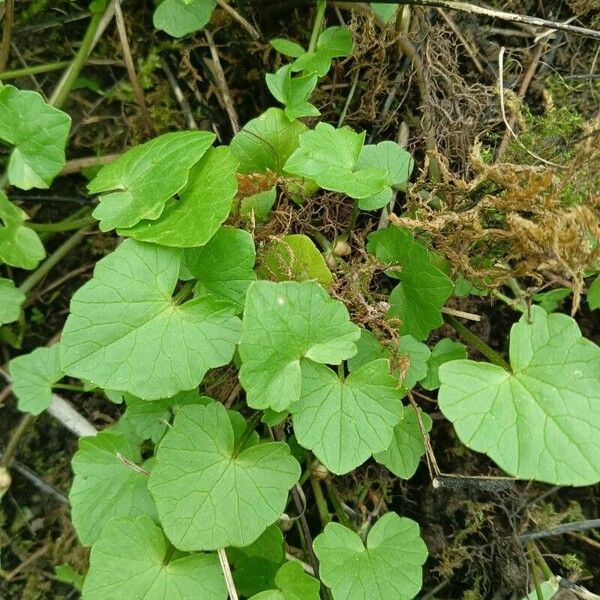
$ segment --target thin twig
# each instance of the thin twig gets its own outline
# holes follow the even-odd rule
[[[82,170],[92,166],[103,166],[119,158],[121,154],[116,153],[114,154],[110,154],[99,156],[86,157],[67,161],[58,176],[64,176],[81,172]]]
[[[477,52],[467,40],[451,18],[446,13],[443,9],[439,8],[437,10],[444,20],[454,33],[464,47],[476,68],[480,74],[484,74],[484,68],[477,55]]]
[[[34,421],[35,417],[30,413],[26,413],[22,418],[19,424],[12,434],[7,445],[0,461],[0,468],[9,468],[16,452],[20,441],[22,437]]]
[[[15,13],[14,4],[14,0],[5,0],[5,6],[3,30],[0,48],[0,71],[3,71],[7,65],[11,46],[12,34],[14,23],[14,17]]]
[[[527,533],[519,536],[519,541],[529,541],[549,537],[556,536],[575,531],[581,531],[600,528],[600,519],[593,519],[591,520],[586,520],[561,524],[561,525],[547,530]]]
[[[167,77],[167,79],[180,106],[187,120],[188,128],[192,130],[197,130],[198,128],[197,124],[193,116],[190,104],[189,103],[183,93],[165,58],[161,55],[160,60],[161,66]]]
[[[244,29],[256,40],[260,40],[261,36],[259,32],[249,22],[224,0],[217,0],[218,6],[222,8],[231,15],[233,19],[237,21],[241,26]]]
[[[126,27],[121,7],[120,0],[116,0],[115,5],[115,17],[119,36],[122,48],[123,56],[125,62],[128,75],[136,101],[139,107],[148,135],[150,136],[154,135],[154,127],[146,106],[144,95],[138,79],[127,35]]]
[[[556,30],[563,30],[568,32],[593,38],[600,39],[600,31],[572,25],[562,22],[553,21],[537,17],[496,10],[464,2],[445,0],[378,0],[378,2],[385,4],[397,4],[421,6],[452,10],[499,19],[501,20],[526,24]],[[342,4],[364,4],[363,0],[345,0]]]
[[[217,83],[218,90],[220,93],[222,103],[228,115],[234,135],[238,133],[240,129],[239,118],[230,94],[225,76],[214,40],[210,32],[206,29],[204,33],[210,50],[212,61],[212,71]],[[211,64],[205,58],[205,61],[210,68]]]
[[[447,307],[442,307],[441,312],[445,314],[477,322],[481,322],[481,316],[476,314],[463,311]]]
[[[224,577],[226,585],[230,600],[238,600],[238,596],[233,579],[231,571],[227,557],[225,549],[221,548],[222,549],[218,549],[218,555],[221,567]]]

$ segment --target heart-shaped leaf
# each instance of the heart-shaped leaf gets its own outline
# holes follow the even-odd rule
[[[302,389],[300,399],[291,404],[295,434],[300,445],[313,451],[317,457],[329,470],[338,475],[349,472],[360,465],[374,453],[380,452],[387,448],[391,442],[394,428],[401,420],[403,413],[401,399],[403,395],[395,378],[390,375],[388,360],[380,359],[369,363],[352,373],[342,382],[329,367],[307,361],[302,366]]]
[[[80,438],[79,447],[72,460],[74,478],[69,497],[71,508],[72,519],[80,541],[85,545],[92,545],[101,534],[104,527],[112,517],[134,517],[140,515],[154,516],[156,512],[153,501],[148,490],[147,475],[134,467],[141,462],[140,450],[124,434],[112,429],[106,429],[94,437]]]
[[[12,379],[12,389],[18,400],[19,410],[37,415],[47,408],[52,400],[52,385],[61,379],[63,375],[59,360],[59,344],[48,347],[41,347],[28,354],[19,356],[10,362],[10,371]]]
[[[17,288],[12,280],[0,277],[0,325],[10,323],[15,321],[19,318],[21,311],[21,307],[26,298],[25,294],[18,288]]]
[[[300,398],[301,376],[301,359],[306,358],[319,363],[338,364],[356,353],[356,341],[360,335],[360,329],[351,322],[346,308],[339,302],[332,300],[318,283],[309,281],[300,283],[294,282],[273,283],[264,281],[257,281],[250,286],[247,294],[243,325],[243,332],[239,350],[242,361],[240,372],[240,381],[246,391],[248,405],[255,408],[272,408],[276,411],[281,411]]]
[[[65,147],[71,123],[70,117],[65,113],[47,104],[39,93],[31,91],[20,90],[10,85],[0,86],[0,139],[14,146],[9,158],[7,168],[8,179],[11,184],[25,190],[33,188],[48,188],[65,163]]]
[[[36,232],[23,224],[29,217],[25,212],[10,202],[4,193],[0,189],[0,260],[11,266],[27,269],[34,269],[45,256],[45,250]]]
[[[440,366],[445,363],[454,360],[466,359],[468,355],[467,349],[463,344],[454,341],[448,338],[443,338],[437,342],[432,351],[427,366],[427,375],[420,382],[421,386],[427,390],[433,390],[439,388],[440,384],[438,375]]]
[[[210,550],[230,546],[245,546],[257,539],[263,531],[279,517],[284,510],[289,490],[299,478],[301,467],[291,455],[287,444],[277,442],[257,444],[238,450],[231,422],[226,410],[220,403],[215,402],[207,406],[188,406],[180,409],[171,428],[160,443],[157,455],[157,462],[151,473],[149,486],[156,503],[161,523],[167,535],[176,547],[183,550]]]
[[[250,600],[319,600],[319,590],[320,588],[318,580],[305,573],[300,563],[296,562],[290,561],[280,567],[275,576],[275,583],[278,589],[266,590],[253,596]]]
[[[407,600],[413,598],[422,587],[422,567],[427,557],[427,549],[419,534],[419,525],[411,519],[400,517],[392,511],[379,518],[369,533],[365,547],[359,535],[338,523],[329,523],[321,534],[314,540],[314,550],[320,562],[320,579],[331,589],[334,600],[389,600],[393,598],[399,600]]]
[[[597,448],[600,431],[600,347],[582,337],[576,322],[564,314],[547,314],[541,307],[531,306],[531,324],[526,313],[511,329],[510,346],[511,373],[493,364],[462,360],[447,362],[438,369],[441,383],[438,399],[440,409],[453,424],[461,441],[474,450],[485,453],[510,475],[525,479],[533,479],[559,485],[590,485],[600,481],[600,456]]]
[[[217,556],[213,554],[196,554],[171,558],[172,550],[161,529],[148,516],[139,516],[134,519],[122,518],[111,520],[93,546],[90,555],[90,567],[84,583],[83,596],[86,600],[104,600],[108,598],[156,600],[189,600],[196,597],[205,600],[225,600],[228,596],[226,587]]]
[[[226,364],[231,360],[240,332],[240,323],[231,305],[209,298],[194,299],[180,304],[172,296],[180,270],[181,254],[179,250],[126,240],[112,253],[97,263],[93,278],[75,293],[71,302],[71,313],[66,321],[61,342],[61,364],[66,374],[88,380],[102,388],[125,391],[144,399],[170,398],[178,392],[196,387],[208,369]]]
[[[99,199],[100,203],[92,215],[100,221],[100,229],[105,232],[115,228],[126,228],[131,227],[143,219],[157,219],[162,213],[168,200],[184,188],[188,180],[188,175],[192,166],[200,160],[212,144],[216,136],[212,133],[199,131],[184,131],[164,134],[148,142],[135,146],[116,160],[103,167],[96,176],[88,185],[89,192],[93,194],[102,194]]]
[[[216,0],[163,0],[155,10],[153,17],[153,23],[155,28],[163,30],[173,37],[182,37],[190,33],[203,29],[210,19],[213,11],[216,5]]]

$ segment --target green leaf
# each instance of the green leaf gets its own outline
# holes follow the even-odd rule
[[[97,540],[108,521],[114,517],[134,517],[140,515],[154,516],[156,512],[153,501],[148,491],[147,476],[126,464],[120,457],[137,465],[142,461],[139,449],[121,433],[107,428],[94,437],[85,437],[80,439],[79,448],[71,461],[74,478],[69,496],[73,523],[82,544],[91,545]]]
[[[128,392],[143,399],[170,398],[178,392],[196,387],[208,369],[224,365],[231,361],[241,328],[232,306],[210,298],[192,300],[178,305],[172,297],[180,266],[180,251],[126,239],[115,251],[98,262],[92,279],[75,293],[71,302],[71,313],[66,321],[61,342],[61,364],[66,374],[91,381],[99,387]]]
[[[116,160],[103,167],[98,174],[88,185],[88,189],[91,194],[103,194],[99,197],[100,203],[92,215],[99,220],[101,231],[131,227],[143,219],[157,219],[162,213],[168,200],[184,188],[188,180],[188,174],[192,166],[199,161],[211,146],[216,136],[212,133],[197,131],[185,131],[164,134],[150,141],[132,148]]]
[[[420,385],[427,390],[434,390],[440,387],[440,381],[438,375],[439,369],[441,365],[449,361],[466,359],[468,355],[467,349],[463,344],[454,341],[448,338],[443,338],[437,342],[431,352],[431,355],[428,361],[428,367],[427,376],[420,380]]]
[[[366,548],[358,534],[337,523],[329,523],[321,534],[314,540],[314,550],[320,562],[320,578],[332,591],[334,600],[388,600],[392,598],[399,600],[407,600],[414,597],[422,587],[422,567],[427,557],[427,549],[419,534],[419,525],[411,519],[400,517],[392,511],[380,517],[368,534]]]
[[[143,220],[133,227],[126,229],[120,228],[118,233],[142,241],[146,241],[166,246],[189,248],[201,246],[207,243],[228,217],[237,191],[236,171],[238,163],[228,147],[210,148],[196,165],[190,169],[187,185],[179,194],[179,198],[167,200],[161,215],[153,220]]]
[[[316,86],[317,80],[316,74],[309,74],[292,78],[292,65],[285,65],[279,69],[275,74],[269,73],[266,76],[267,87],[277,101],[285,105],[284,113],[288,120],[292,121],[301,117],[320,116],[319,110],[308,101]]]
[[[254,271],[255,253],[254,241],[250,233],[244,230],[222,227],[210,240],[206,245],[200,248],[188,249],[185,253],[185,263],[193,277],[198,280],[195,290],[197,297],[203,297],[210,296],[227,302],[234,306],[240,313],[243,308],[247,289],[256,278]]]
[[[587,300],[589,308],[593,310],[600,308],[600,275],[597,276],[588,289],[587,296]]]
[[[216,0],[163,0],[160,5],[156,8],[153,17],[153,23],[155,28],[164,31],[173,37],[182,37],[190,33],[203,29],[210,20],[213,11],[216,5]]]
[[[336,373],[326,366],[307,362],[302,365],[302,386],[300,399],[291,404],[295,434],[300,445],[313,451],[316,456],[329,470],[338,475],[350,472],[368,459],[372,454],[385,450],[391,442],[394,428],[401,420],[403,412],[401,400],[403,395],[396,380],[389,374],[389,362],[383,358],[369,363],[349,375],[345,381],[341,382]]]
[[[315,129],[301,134],[299,138],[299,146],[289,158],[284,166],[285,172],[313,180],[324,189],[342,193],[354,198],[366,198],[382,191],[386,184],[386,170],[378,168],[359,169],[357,163],[365,140],[365,131],[359,134],[346,127],[337,129],[328,123],[320,122]]]
[[[156,503],[161,522],[168,537],[177,548],[184,550],[209,550],[230,546],[245,546],[257,539],[266,528],[277,520],[285,508],[288,492],[300,476],[300,466],[290,454],[288,444],[276,442],[254,445],[236,452],[233,427],[226,410],[220,403],[214,402],[206,407],[198,406],[183,407],[177,414],[173,425],[161,442],[157,454],[157,462],[150,475],[149,486]]]
[[[322,32],[318,39],[315,52],[304,52],[298,56],[292,65],[292,71],[304,71],[308,73],[316,73],[319,77],[323,77],[329,70],[332,58],[347,56],[352,52],[353,45],[351,32],[345,27],[331,27]]]
[[[306,50],[299,44],[290,40],[281,38],[276,38],[269,41],[276,51],[286,56],[290,57],[297,58],[306,53]]]
[[[26,298],[25,294],[18,288],[17,288],[12,280],[0,277],[0,326],[18,320],[21,312],[21,305],[25,302]],[[1,228],[0,233],[1,236]]]
[[[33,188],[48,188],[65,163],[65,148],[71,123],[70,117],[65,113],[47,104],[39,93],[31,91],[20,90],[10,85],[5,85],[0,88],[0,139],[14,146],[8,161],[7,173],[10,184],[25,190]]]
[[[557,288],[544,292],[533,294],[533,300],[547,312],[549,313],[557,311],[561,306],[566,298],[572,294],[572,290],[569,288]]]
[[[28,354],[22,355],[10,361],[10,371],[12,379],[12,390],[18,400],[18,408],[22,411],[38,415],[50,405],[52,398],[52,385],[61,379],[63,375],[59,361],[59,344],[48,347],[41,347]]]
[[[260,558],[277,563],[282,562],[285,556],[283,534],[280,528],[275,524],[270,526],[253,542],[246,546],[238,548],[231,548],[227,550],[227,555],[230,562],[235,564],[244,558]]]
[[[298,120],[288,120],[280,108],[270,108],[258,117],[248,122],[233,138],[230,145],[231,150],[240,163],[239,172],[244,174],[272,172],[278,174],[283,174],[283,165],[299,144],[299,136],[307,130],[306,125]]]
[[[271,408],[276,411],[283,411],[300,397],[301,377],[301,359],[306,358],[322,364],[338,364],[356,353],[356,342],[360,335],[360,329],[350,321],[348,311],[342,303],[332,300],[317,282],[286,282],[276,283],[257,281],[250,286],[247,296],[243,324],[243,332],[239,350],[242,364],[239,375],[240,381],[246,392],[248,405],[254,408]]]
[[[252,597],[251,600],[319,600],[319,592],[320,586],[318,580],[305,573],[302,567],[298,562],[291,561],[285,563],[278,571],[275,577],[275,583],[278,589],[274,590],[266,590]]]
[[[371,8],[376,15],[385,23],[390,23],[395,19],[398,7],[399,6],[395,4],[379,3],[371,3]]]
[[[127,409],[122,418],[130,423],[141,440],[151,439],[155,444],[161,439],[171,423],[174,414],[183,406],[197,404],[205,405],[213,401],[207,397],[201,397],[196,389],[178,393],[174,397],[165,399],[149,401],[140,399],[130,394],[126,394]]]
[[[387,173],[386,186],[383,191],[375,196],[361,200],[358,206],[364,210],[372,210],[380,208],[388,204],[392,197],[392,189],[403,189],[413,169],[414,163],[412,156],[397,143],[390,141],[384,141],[375,145],[367,145],[363,147],[357,165],[358,169],[375,168],[385,169]]]
[[[0,260],[11,266],[27,269],[34,269],[45,256],[45,250],[36,232],[23,224],[29,217],[25,212],[10,202],[4,193],[0,189]]]
[[[374,455],[375,460],[382,464],[398,477],[405,479],[409,479],[415,474],[421,458],[425,453],[425,447],[423,437],[414,407],[410,406],[404,412],[404,417],[400,423],[395,426],[392,441],[387,449]],[[421,417],[425,431],[430,432],[432,425],[431,418],[425,413],[421,411]]]
[[[600,456],[596,450],[600,432],[600,347],[582,337],[576,322],[564,314],[546,314],[541,307],[531,306],[532,323],[528,323],[526,314],[511,328],[510,347],[511,373],[493,364],[462,360],[445,363],[439,370],[441,385],[438,397],[440,409],[453,424],[461,441],[474,450],[485,453],[510,475],[524,479],[533,479],[558,485],[590,485],[600,481]]]
[[[277,187],[274,186],[268,190],[251,195],[241,199],[240,208],[240,216],[248,220],[260,223],[266,221],[277,199]]]
[[[360,338],[357,344],[358,353],[348,361],[349,370],[354,371],[371,361],[381,358],[389,359],[392,366],[392,373],[402,385],[405,391],[415,386],[417,382],[427,374],[427,362],[430,356],[429,348],[424,344],[416,340],[410,335],[402,336],[396,345],[383,346],[371,331],[362,329]]]
[[[284,237],[270,246],[263,256],[258,273],[261,278],[279,281],[291,280],[300,281],[314,280],[326,286],[333,284],[333,277],[323,256],[310,238],[301,234],[284,235]]]
[[[389,276],[400,279],[400,283],[392,290],[389,298],[390,308],[387,316],[398,317],[402,322],[400,329],[401,334],[410,334],[418,340],[423,340],[428,336],[429,332],[443,324],[441,309],[453,290],[452,281],[433,264],[433,259],[426,247],[415,241],[408,230],[396,227],[389,227],[369,235],[367,250],[388,265],[399,265],[402,270],[394,269],[386,271]]]
[[[69,564],[62,564],[54,567],[54,573],[56,580],[65,583],[72,585],[78,592],[82,591],[84,581],[85,577],[79,573]]]
[[[172,559],[170,545],[160,528],[147,516],[140,516],[134,519],[128,518],[114,519],[108,524],[91,550],[89,570],[84,583],[83,596],[86,600],[104,600],[108,598],[156,600],[189,600],[196,597],[205,600],[226,600],[228,595],[217,556],[213,554],[194,554]]]

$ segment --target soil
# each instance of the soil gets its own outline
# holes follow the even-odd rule
[[[415,157],[417,168],[408,193],[400,195],[396,213],[415,216],[421,237],[448,259],[454,275],[463,275],[500,291],[513,275],[527,294],[568,284],[577,295],[582,290],[581,261],[593,258],[567,255],[568,268],[557,268],[546,248],[522,245],[524,230],[512,229],[510,237],[475,240],[467,213],[487,198],[505,197],[516,189],[490,172],[493,156],[474,160],[473,147],[499,148],[505,131],[498,99],[498,51],[506,47],[503,78],[507,105],[516,116],[514,128],[523,133],[522,143],[511,140],[502,158],[515,173],[542,164],[522,148],[523,144],[549,162],[586,161],[590,169],[553,172],[552,194],[547,187],[535,190],[555,219],[565,217],[565,195],[576,177],[578,198],[598,215],[599,200],[597,124],[594,145],[577,159],[577,149],[586,140],[586,126],[598,117],[600,92],[599,47],[596,41],[561,32],[539,43],[532,28],[461,13],[413,8],[408,39],[423,61],[423,90],[413,65],[399,46],[395,25],[384,25],[357,7],[352,13],[344,2],[327,10],[327,24],[338,24],[339,17],[354,30],[356,50],[352,57],[337,61],[313,97],[325,121],[338,124],[353,80],[358,84],[345,113],[344,124],[366,131],[369,142],[401,138]],[[345,477],[328,476],[340,497],[365,521],[389,509],[418,521],[429,550],[421,597],[445,599],[521,599],[531,587],[530,558],[519,536],[528,531],[548,529],[563,522],[600,518],[600,486],[561,488],[536,483],[513,482],[499,490],[481,480],[443,478],[435,489],[424,460],[413,478],[403,482],[372,461]],[[81,574],[86,570],[88,551],[79,545],[69,519],[70,460],[77,447],[77,439],[44,413],[22,437],[12,473],[13,482],[0,507],[0,598],[25,600],[79,597],[72,586],[57,580],[54,568],[65,563]],[[130,45],[155,133],[187,128],[187,119],[160,63],[161,57],[175,76],[199,127],[214,130],[223,144],[232,139],[232,127],[222,101],[222,92],[205,60],[210,51],[201,31],[177,41],[152,28],[152,2],[123,6]],[[266,40],[282,36],[307,43],[312,27],[312,3],[287,0],[276,2],[232,2],[261,33],[261,41],[254,40],[222,10],[216,10],[210,24],[240,123],[244,123],[275,103],[264,84],[264,73],[275,70],[282,61]],[[65,107],[73,119],[73,133],[68,150],[68,159],[121,152],[149,137],[122,63],[121,46],[115,25],[108,26]],[[116,238],[93,231],[33,289],[25,313],[26,321],[10,328],[17,338],[0,345],[0,365],[59,336],[73,292],[90,278],[94,263],[116,246]],[[17,0],[12,52],[7,69],[71,59],[85,31],[87,5],[78,1]],[[258,243],[286,233],[320,233],[330,240],[343,231],[351,219],[351,206],[335,194],[320,193],[299,208],[283,192],[272,220],[254,231]],[[541,539],[537,546],[553,573],[600,595],[600,533],[592,530]],[[433,417],[432,449],[443,473],[495,477],[504,475],[484,456],[466,450],[437,409],[434,392],[415,399]],[[85,172],[58,178],[51,190],[12,191],[10,199],[21,202],[37,224],[64,220],[91,203],[85,191]],[[519,314],[497,298],[470,296],[454,300],[451,307],[483,316],[481,323],[467,325],[498,352],[506,353],[509,328]],[[546,0],[542,2],[493,1],[495,8],[565,21],[577,14],[577,25],[600,28],[600,13],[594,0]],[[372,294],[383,291],[390,284],[381,273],[370,272],[363,241],[380,218],[361,215],[351,238],[350,269],[363,274]],[[63,395],[99,429],[116,421],[123,409],[102,396],[65,391]],[[430,119],[444,176],[437,185],[428,181],[423,115]],[[0,450],[22,418],[10,393],[0,391]],[[600,318],[582,302],[575,316],[585,336],[600,344]],[[211,373],[211,394],[225,401],[235,385],[231,369]],[[58,71],[10,82],[50,94],[61,75]],[[365,317],[355,297],[342,286],[333,290],[360,323]],[[545,44],[521,103],[515,94],[541,43]],[[459,215],[451,229],[429,217],[437,195],[449,199],[435,219]],[[505,228],[513,213],[490,205],[476,218],[497,220]],[[317,531],[321,524],[310,487],[306,486],[308,523]],[[49,253],[70,237],[59,233],[44,241]],[[22,281],[28,274],[1,267],[2,274]],[[570,111],[562,120],[547,118],[553,107]],[[446,325],[431,338],[457,335]],[[33,472],[33,482],[19,468]]]

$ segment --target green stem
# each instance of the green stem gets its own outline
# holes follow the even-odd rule
[[[326,6],[326,0],[317,0],[317,8],[309,45],[308,52],[314,52],[316,48],[319,35],[323,24]]]
[[[6,0],[5,5],[3,31],[2,40],[0,44],[0,70],[3,70],[7,65],[10,52],[15,13],[15,0]]]
[[[357,69],[354,76],[351,87],[338,122],[338,128],[341,127],[346,117],[350,104],[352,101],[357,85],[360,73],[360,69]]]
[[[66,101],[91,51],[97,40],[96,36],[104,19],[104,15],[112,3],[107,2],[105,9],[103,11],[93,13],[87,29],[78,51],[50,98],[49,104],[57,108],[61,108]]]
[[[354,530],[354,527],[348,516],[345,511],[344,511],[334,486],[328,480],[325,483],[328,496],[340,523],[351,530]]]
[[[177,305],[185,301],[190,294],[193,290],[194,286],[194,281],[187,281],[173,298],[173,303]]]
[[[331,517],[328,508],[327,503],[318,479],[311,477],[310,480],[311,485],[315,499],[322,526],[323,528],[331,521]]]
[[[517,311],[523,313],[527,310],[527,308],[522,299],[514,299],[496,290],[492,290],[492,295],[500,300],[506,304],[512,309]]]
[[[87,233],[87,229],[84,228],[79,230],[75,233],[60,246],[34,271],[20,284],[19,289],[26,294],[30,292],[36,284],[44,278],[52,268],[53,268],[73,249],[82,241]]]
[[[16,451],[21,438],[33,422],[35,418],[31,413],[27,413],[23,417],[17,427],[14,431],[6,447],[0,462],[0,467],[7,468],[9,467]]]
[[[10,80],[38,74],[51,72],[64,69],[70,65],[70,61],[58,61],[60,62],[49,63],[32,66],[20,69],[5,71],[0,73],[0,81],[6,81]]]
[[[69,231],[81,228],[93,224],[97,220],[90,215],[84,218],[75,220],[71,218],[55,223],[38,223],[30,222],[26,225],[35,231],[47,233],[56,233]]]
[[[544,576],[548,580],[554,579],[554,575],[538,548],[534,542],[529,542],[528,546],[533,556],[534,561],[538,566],[544,575]]]
[[[87,391],[83,386],[57,383],[52,385],[53,390],[54,389],[59,389],[71,391],[81,392],[85,392]]]
[[[476,349],[487,358],[490,362],[499,366],[508,371],[510,371],[510,365],[503,359],[501,355],[494,350],[455,318],[449,315],[444,315],[444,318],[449,325],[456,331],[463,340]]]

